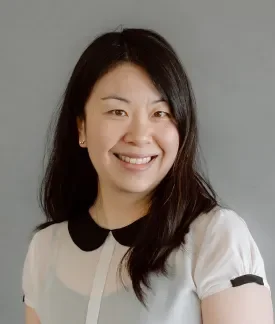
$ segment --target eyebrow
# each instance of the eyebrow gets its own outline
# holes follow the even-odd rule
[[[103,97],[100,99],[105,100],[113,100],[111,99],[121,101],[127,103],[131,103],[131,101],[125,98],[115,95],[111,95],[109,96]],[[151,104],[155,104],[161,102],[167,102],[163,99],[165,98],[161,98],[156,100],[155,100],[151,102]]]

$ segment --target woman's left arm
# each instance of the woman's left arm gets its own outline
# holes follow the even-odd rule
[[[192,237],[192,247],[194,252],[193,271],[193,276],[196,287],[196,292],[201,302],[201,311],[203,320],[203,324],[274,324],[273,319],[273,311],[271,294],[271,290],[266,277],[264,262],[258,247],[251,234],[244,220],[232,210],[220,209],[208,215],[202,216],[194,225],[191,231]]]
[[[259,285],[255,283],[251,283],[241,286],[227,289],[220,292],[204,298],[201,302],[203,324],[274,324],[273,317],[273,310],[271,296],[269,289],[267,287]]]

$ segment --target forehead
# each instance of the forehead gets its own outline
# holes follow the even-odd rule
[[[94,87],[93,92],[95,94],[105,95],[110,93],[115,94],[128,95],[136,97],[140,95],[144,95],[152,97],[159,97],[159,93],[146,71],[140,67],[136,65],[129,63],[124,63],[117,66],[104,75],[102,78],[97,81]]]

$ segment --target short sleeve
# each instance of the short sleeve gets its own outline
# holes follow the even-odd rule
[[[53,234],[58,225],[59,224],[55,224],[48,227],[37,232],[33,237],[29,245],[27,253],[25,259],[23,269],[22,278],[23,300],[25,304],[37,310],[38,304],[38,299],[45,280],[50,263],[52,251],[52,244]]]
[[[23,300],[25,304],[33,308],[35,308],[37,296],[38,284],[37,279],[38,279],[37,275],[36,262],[36,250],[37,238],[37,234],[35,234],[30,243],[28,248],[27,255],[26,254],[23,270],[22,280],[23,296]]]
[[[193,238],[199,242],[195,259],[193,274],[198,296],[201,299],[231,287],[239,286],[248,283],[253,282],[270,288],[267,282],[264,263],[259,250],[244,220],[231,210],[224,209],[220,209],[212,215],[205,215],[194,228],[192,234]]]

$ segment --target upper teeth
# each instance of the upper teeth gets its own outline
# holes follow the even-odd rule
[[[120,155],[118,155],[119,159],[120,159],[126,162],[133,164],[145,164],[150,162],[152,158],[153,157],[137,158],[131,158],[126,156]]]

